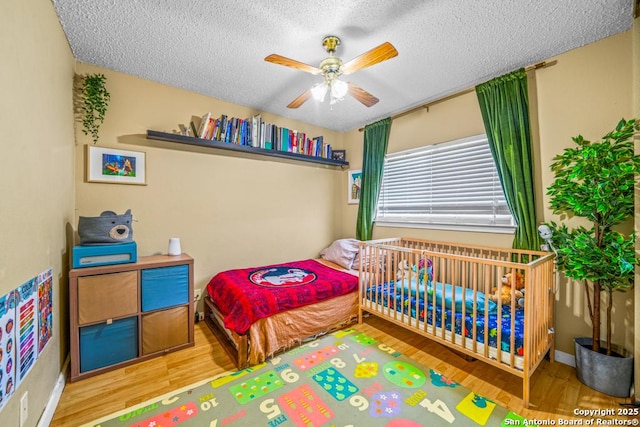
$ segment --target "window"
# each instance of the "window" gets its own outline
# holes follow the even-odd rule
[[[480,135],[386,155],[381,190],[378,202],[376,221],[376,225],[401,226],[472,230],[476,231],[511,232],[515,229],[515,223],[506,203],[493,158],[491,154],[486,135]]]

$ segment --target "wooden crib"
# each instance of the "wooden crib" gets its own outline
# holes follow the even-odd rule
[[[523,379],[523,404],[529,406],[530,377],[548,352],[552,362],[554,354],[554,253],[479,246],[404,238],[387,239],[361,242],[359,256],[360,303],[359,322],[364,312],[371,313],[463,353],[502,369]],[[524,298],[512,287],[503,289],[502,278],[508,273],[524,277]],[[495,302],[489,297],[493,294],[501,295],[503,290],[505,299]]]

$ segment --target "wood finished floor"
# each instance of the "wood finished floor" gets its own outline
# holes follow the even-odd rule
[[[574,409],[619,409],[621,403],[627,403],[632,400],[611,397],[597,392],[585,386],[577,380],[574,368],[557,362],[552,364],[545,360],[532,376],[531,404],[529,409],[522,407],[522,381],[517,377],[479,361],[468,361],[444,347],[418,335],[380,319],[369,317],[357,328],[416,361],[436,370],[472,390],[492,400],[529,419],[586,419],[574,414]],[[234,365],[203,321],[195,325],[195,346],[140,363],[66,385],[53,418],[51,427],[67,427],[76,426],[227,371],[234,370]]]

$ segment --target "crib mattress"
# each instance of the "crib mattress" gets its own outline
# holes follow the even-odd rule
[[[451,331],[452,321],[455,334],[469,339],[473,338],[473,329],[475,325],[477,343],[486,344],[493,348],[498,348],[498,327],[500,321],[500,349],[504,352],[511,352],[511,337],[514,336],[514,342],[515,354],[519,356],[523,355],[524,339],[524,308],[517,307],[513,312],[508,304],[501,307],[500,319],[497,312],[491,312],[486,317],[484,312],[477,311],[475,318],[472,312],[466,312],[464,318],[461,311],[455,310],[455,314],[449,306],[443,309],[442,304],[433,304],[428,295],[424,299],[403,291],[401,286],[396,287],[394,283],[382,284],[368,289],[364,297],[374,303],[393,310],[398,310],[401,306],[403,314],[432,326],[435,319],[435,327]],[[515,317],[514,328],[511,328],[511,317]],[[485,324],[487,326],[485,334]]]

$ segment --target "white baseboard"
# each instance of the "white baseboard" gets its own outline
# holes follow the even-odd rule
[[[45,408],[38,422],[37,427],[47,427],[51,424],[54,414],[63,391],[66,384],[66,379],[70,361],[70,357],[67,356],[52,392]]]
[[[575,360],[575,356],[558,350],[555,350],[554,354],[555,358],[555,361],[575,368],[576,366]]]

